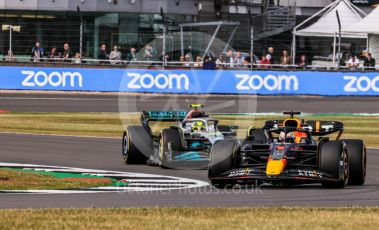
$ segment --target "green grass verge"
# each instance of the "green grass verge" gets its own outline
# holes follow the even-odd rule
[[[78,136],[115,137],[121,137],[124,128],[123,124],[130,125],[139,124],[139,116],[136,114],[124,114],[120,116],[118,113],[12,113],[0,113],[0,132],[14,132],[25,133],[48,134],[73,135]],[[344,122],[345,128],[344,138],[359,138],[364,140],[368,146],[375,147],[379,147],[379,116],[363,116],[327,115],[302,117],[306,119],[335,120]],[[245,116],[219,115],[214,117],[220,120],[221,124],[239,125],[238,135],[241,139],[245,136],[247,130],[251,125],[262,126],[265,120],[272,119],[282,119],[285,117],[263,116]],[[153,127],[157,130],[168,126],[168,124],[158,124]]]
[[[24,133],[47,134],[73,135],[82,136],[116,137],[119,137],[122,132],[123,128],[120,117],[117,113],[15,113],[6,113],[0,114],[0,130],[3,132],[17,132]]]
[[[314,229],[341,229],[345,230],[356,229],[376,229],[379,224],[379,208],[142,208],[136,209],[35,209],[13,210],[0,210],[0,224],[3,229],[119,229],[187,229],[191,230],[196,229],[257,229],[261,230],[282,229],[299,229],[303,230]]]
[[[74,175],[64,175],[59,174],[56,175],[52,173],[36,172],[21,170],[17,170],[4,168],[0,168],[0,190],[41,190],[45,189],[50,190],[75,189],[95,187],[106,186],[110,186],[114,182],[110,179],[104,178],[79,178]]]

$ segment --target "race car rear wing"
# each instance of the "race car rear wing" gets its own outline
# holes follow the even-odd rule
[[[187,113],[187,111],[142,111],[141,116],[141,121],[144,123],[151,121],[171,122],[176,121],[181,121],[186,117]]]
[[[310,131],[313,136],[323,136],[331,134],[336,132],[340,132],[340,136],[341,135],[344,129],[344,126],[342,122],[334,121],[325,121],[313,120],[309,120],[304,123],[302,128],[307,129]]]
[[[290,115],[290,117],[284,120],[269,120],[265,122],[263,129],[275,130],[276,128],[279,132],[280,129],[287,128],[307,131],[314,136],[323,136],[331,134],[339,131],[337,138],[338,139],[342,136],[344,126],[342,122],[336,121],[326,121],[314,120],[304,121],[304,119],[295,118],[295,115],[301,115],[301,112],[289,111],[291,112],[283,112],[284,115]]]
[[[341,136],[344,129],[344,126],[342,122],[336,121],[324,121],[314,120],[310,120],[308,121],[301,121],[301,124],[299,128],[300,129],[306,130],[314,136],[323,136],[331,134],[336,132],[340,132],[337,139]],[[270,120],[265,122],[263,129],[277,129],[284,128],[286,127],[282,124],[286,121],[284,120]]]

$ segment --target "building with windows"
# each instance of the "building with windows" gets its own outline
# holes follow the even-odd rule
[[[13,55],[29,54],[35,41],[40,41],[43,47],[48,51],[53,47],[57,47],[58,51],[62,52],[63,44],[67,42],[75,52],[79,50],[80,20],[79,8],[83,18],[83,48],[85,57],[96,57],[99,45],[105,43],[110,47],[117,44],[123,51],[132,47],[141,48],[157,35],[162,33],[162,22],[161,9],[166,16],[169,31],[177,30],[176,25],[181,22],[192,22],[198,14],[198,8],[195,0],[178,1],[174,0],[113,0],[0,0],[0,18],[2,24],[16,25],[21,26],[21,32],[13,32]],[[0,33],[0,52],[3,54],[7,53],[9,45],[9,33],[4,31]]]
[[[241,24],[235,34],[231,44],[235,48],[247,52],[250,48],[250,28],[254,26],[254,50],[260,51],[269,46],[275,46],[290,50],[291,31],[294,26],[319,10],[334,1],[332,0],[195,0],[0,0],[0,17],[3,25],[21,25],[21,31],[13,33],[13,55],[28,55],[35,41],[40,41],[47,52],[54,46],[61,52],[64,43],[69,43],[74,51],[79,51],[80,21],[80,15],[83,19],[83,56],[96,59],[99,46],[104,43],[111,47],[118,44],[125,55],[132,46],[139,49],[152,40],[158,38],[163,32],[163,22],[161,13],[164,13],[168,33],[179,31],[178,24],[186,22],[227,21],[239,21]],[[9,43],[9,33],[3,30],[0,34],[0,53],[4,55],[8,51]],[[379,3],[377,0],[356,1],[351,0],[368,12],[372,9],[372,5]],[[226,40],[234,28],[226,27],[221,29],[217,35],[221,40]],[[191,30],[196,30],[212,34],[215,28],[211,27],[208,28],[187,28]],[[304,44],[310,41],[304,40]],[[81,14],[77,11],[79,7]]]

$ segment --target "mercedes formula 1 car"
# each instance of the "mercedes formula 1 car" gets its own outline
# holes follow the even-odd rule
[[[236,184],[252,184],[258,185],[265,182],[275,185],[289,185],[313,183],[321,183],[324,187],[335,188],[343,188],[346,184],[357,185],[363,185],[365,181],[366,169],[366,149],[363,141],[356,139],[340,139],[343,132],[343,123],[336,121],[305,121],[293,117],[301,112],[284,112],[291,117],[284,120],[267,120],[263,128],[250,128],[246,139],[242,141],[235,139],[227,139],[216,142],[211,151],[211,157],[208,175],[211,182],[215,187],[232,186]],[[333,141],[330,136],[333,135],[337,136]],[[317,141],[313,137],[318,137]]]
[[[218,140],[222,140],[226,137],[231,137],[236,136],[235,127],[218,125],[218,120],[211,118],[203,111],[198,110],[203,105],[190,105],[191,109],[189,112],[185,111],[143,111],[141,114],[141,125],[127,127],[123,135],[122,152],[125,163],[130,164],[141,164],[158,165],[165,168],[207,168],[209,163],[209,156],[212,145]],[[163,123],[172,124],[157,133],[154,133],[150,124],[152,122],[158,122],[160,128]]]

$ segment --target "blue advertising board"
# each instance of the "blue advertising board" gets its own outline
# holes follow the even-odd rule
[[[132,69],[111,69],[69,68],[25,67],[0,67],[0,89],[27,90],[84,91],[115,92],[138,92],[161,93],[196,94],[250,94],[273,95],[325,95],[329,96],[350,95],[379,95],[379,72],[322,72],[300,71],[241,71],[183,70],[154,70]]]

